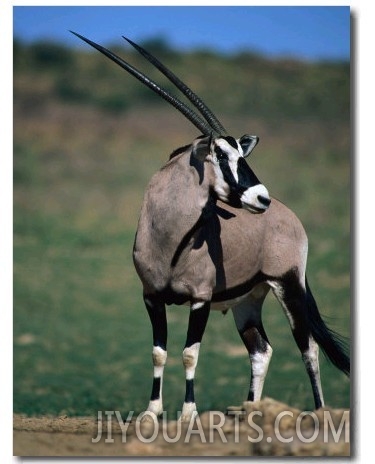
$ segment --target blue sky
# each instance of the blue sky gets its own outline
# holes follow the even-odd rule
[[[163,37],[169,44],[178,49],[187,50],[194,48],[210,48],[227,53],[249,50],[273,56],[288,56],[310,60],[323,59],[350,59],[350,8],[346,6],[339,7],[309,6],[294,6],[268,7],[240,6],[236,7],[222,6],[201,7],[197,6],[172,6],[168,7],[156,6],[120,6],[116,7],[88,6],[14,6],[13,11],[14,36],[29,42],[42,39],[50,39],[74,46],[85,46],[67,31],[71,29],[105,45],[119,41],[123,35],[140,42],[148,38]]]

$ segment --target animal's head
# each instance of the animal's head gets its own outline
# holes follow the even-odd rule
[[[267,210],[271,202],[269,194],[266,188],[259,180],[245,160],[250,154],[257,144],[259,140],[257,136],[245,135],[237,140],[230,136],[220,136],[214,137],[208,136],[199,138],[194,141],[193,146],[192,154],[201,161],[209,162],[213,167],[214,178],[212,186],[218,198],[234,207],[242,207],[253,213],[261,213]]]
[[[260,182],[246,162],[244,158],[248,156],[258,143],[258,137],[246,135],[237,140],[227,135],[224,127],[203,101],[184,83],[178,77],[156,58],[147,51],[130,40],[126,39],[131,45],[167,77],[191,102],[201,114],[199,115],[189,107],[138,70],[111,51],[80,35],[72,32],[77,36],[112,60],[172,105],[200,130],[203,136],[195,140],[193,144],[193,154],[202,160],[212,163],[214,172],[213,188],[219,198],[223,201],[237,207],[243,207],[254,213],[264,212],[268,207],[271,201],[267,190]]]

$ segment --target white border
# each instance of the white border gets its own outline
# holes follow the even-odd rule
[[[355,73],[354,102],[352,112],[356,122],[353,126],[353,168],[355,172],[353,179],[356,189],[353,196],[355,240],[353,247],[354,273],[355,271],[354,308],[358,313],[354,315],[356,340],[355,349],[355,361],[359,364],[355,367],[357,400],[352,410],[355,420],[355,435],[356,443],[354,461],[366,462],[368,457],[372,456],[374,439],[371,424],[367,422],[366,410],[372,419],[373,412],[371,407],[373,395],[372,382],[362,376],[372,373],[373,363],[369,343],[373,338],[374,325],[372,320],[375,310],[372,290],[374,269],[371,265],[375,255],[373,247],[375,233],[373,225],[374,208],[372,198],[374,179],[374,171],[371,164],[374,158],[374,86],[375,81],[373,44],[374,40],[374,3],[357,0],[345,2],[330,0],[329,6],[351,6],[354,22],[354,48],[353,46]],[[2,373],[2,420],[0,424],[2,441],[1,456],[9,462],[9,455],[12,455],[12,381],[12,360],[9,355],[12,351],[12,133],[12,40],[13,31],[12,6],[62,6],[77,5],[77,2],[69,1],[52,2],[40,1],[15,1],[1,0],[0,5],[0,23],[2,66],[1,117],[0,124],[1,158],[0,179],[1,191],[0,200],[2,221],[0,247],[1,314],[0,336],[3,355],[2,364],[6,366]],[[313,1],[284,2],[275,0],[271,2],[261,2],[237,1],[235,5],[280,6],[288,5],[297,6],[327,6],[323,2]],[[157,5],[161,2],[125,2],[112,0],[111,5]],[[164,0],[163,5],[202,5],[199,1],[178,3]],[[104,2],[80,1],[78,5],[104,5]],[[83,463],[86,459],[69,459],[69,462]],[[219,3],[206,1],[204,5],[216,5]],[[21,458],[13,458],[13,462],[23,462]],[[107,459],[99,462],[112,462]],[[50,462],[44,459],[39,462]],[[39,461],[34,457],[34,463]]]

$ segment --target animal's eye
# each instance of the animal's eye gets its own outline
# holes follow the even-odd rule
[[[228,155],[218,146],[216,146],[214,150],[215,152],[216,158],[219,162],[225,159],[228,159]]]

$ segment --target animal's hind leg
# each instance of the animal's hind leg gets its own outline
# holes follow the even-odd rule
[[[164,367],[167,359],[167,322],[165,305],[157,299],[155,297],[145,296],[144,301],[152,324],[153,336],[153,348],[152,355],[154,370],[152,389],[150,400],[147,411],[153,413],[157,416],[163,413],[162,387]],[[147,413],[143,418],[147,419]]]
[[[324,406],[324,402],[321,384],[319,364],[319,346],[312,336],[307,316],[307,301],[305,285],[301,283],[296,271],[290,271],[281,279],[276,282],[269,282],[276,297],[281,304],[289,320],[293,335],[299,349],[302,355],[302,359],[305,365],[311,383],[314,399],[316,409]]]
[[[272,355],[272,350],[261,320],[261,311],[264,300],[268,292],[269,287],[265,285],[260,285],[246,299],[232,309],[236,325],[240,335],[248,351],[251,365],[250,389],[248,395],[248,401],[255,401],[260,400],[266,375],[268,370],[268,366]]]

